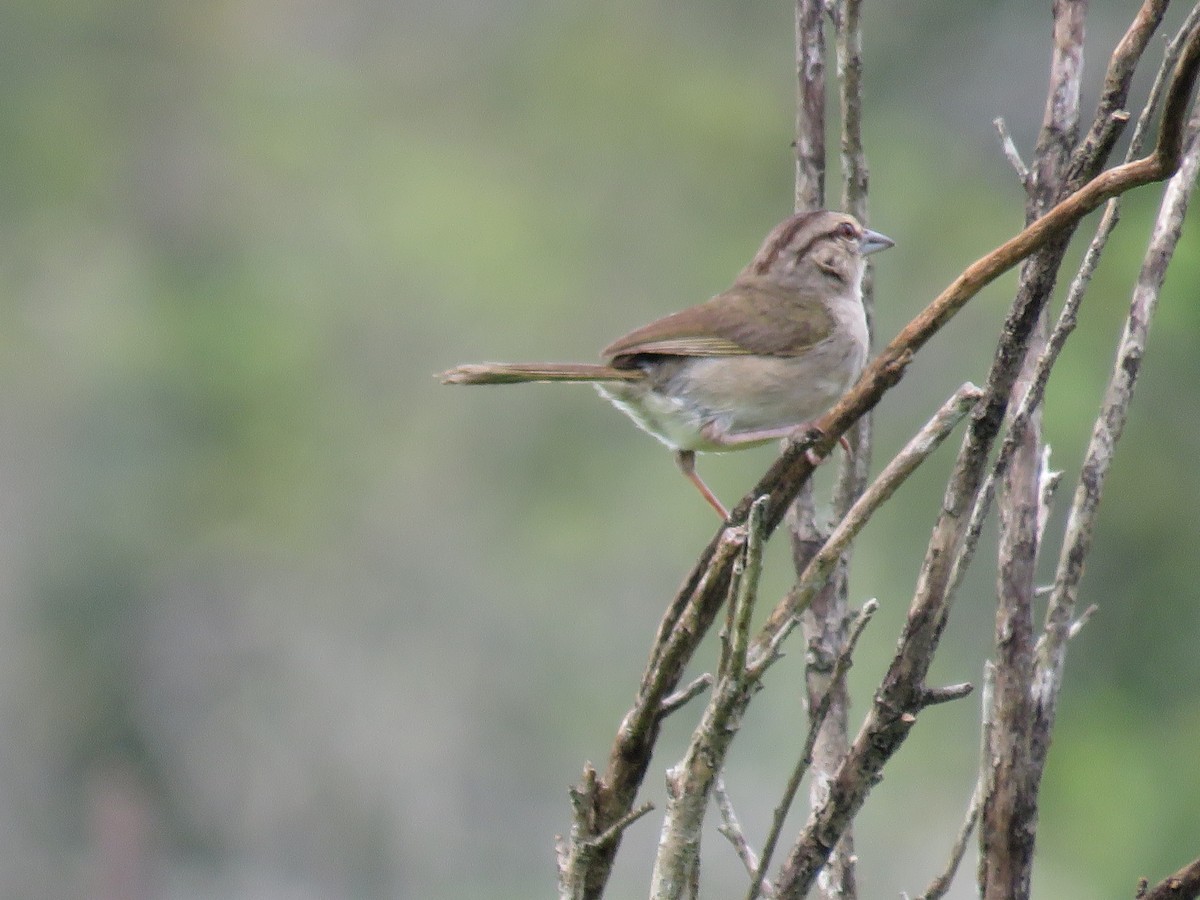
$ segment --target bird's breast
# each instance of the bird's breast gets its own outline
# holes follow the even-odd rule
[[[828,410],[855,380],[864,366],[867,350],[865,319],[860,328],[838,327],[830,337],[796,357],[759,356],[665,357],[645,365],[649,376],[645,381],[597,385],[600,392],[640,426],[674,449],[713,451],[729,450],[705,436],[705,429],[728,435],[806,424]]]

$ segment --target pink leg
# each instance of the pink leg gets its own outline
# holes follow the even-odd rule
[[[695,471],[695,452],[688,450],[681,450],[676,452],[676,461],[681,471],[697,488],[706,500],[716,511],[723,521],[728,519],[728,512]]]
[[[711,422],[702,428],[703,436],[719,445],[730,448],[751,443],[760,443],[767,440],[791,438],[800,439],[812,431],[818,431],[815,426],[807,423],[729,434],[717,430]],[[810,463],[815,467],[823,461],[823,457],[818,456],[813,450],[809,449],[806,454]],[[839,442],[848,456],[853,451],[844,435],[839,438]]]

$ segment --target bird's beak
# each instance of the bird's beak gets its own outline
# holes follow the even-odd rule
[[[878,232],[866,228],[860,241],[860,253],[864,256],[887,249],[894,246],[895,242],[888,237]]]

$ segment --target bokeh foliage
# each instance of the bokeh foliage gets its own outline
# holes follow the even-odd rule
[[[600,759],[631,695],[657,614],[716,524],[661,450],[582,389],[447,390],[430,374],[466,359],[587,359],[616,334],[721,289],[791,203],[791,13],[787,4],[691,3],[198,2],[13,0],[0,8],[0,506],[0,895],[97,898],[113,827],[134,834],[152,897],[530,897],[552,890],[551,834],[567,825],[565,789],[585,758]],[[1107,501],[1083,599],[1101,610],[1074,644],[1041,823],[1040,893],[1063,898],[1127,895],[1137,875],[1160,876],[1194,855],[1200,803],[1197,563],[1200,427],[1191,396],[1200,379],[1200,245],[1194,221],[1184,231]],[[1019,226],[1023,199],[990,131],[999,114],[1028,148],[1040,120],[1049,40],[1046,9],[928,2],[867,9],[867,129],[874,224],[899,242],[877,265],[878,331],[889,336],[966,264]],[[974,777],[976,708],[969,702],[929,711],[860,821],[863,889],[871,896],[918,889],[941,862]],[[1047,430],[1059,465],[1074,475],[1159,193],[1153,186],[1133,196],[1048,398]],[[864,697],[892,648],[948,464],[945,450],[871,527],[857,552],[852,593],[883,602],[853,674]],[[990,288],[926,350],[877,416],[881,458],[963,380],[982,378],[1013,283]],[[795,651],[746,733],[729,783],[752,835],[760,835],[800,734]],[[955,610],[937,675],[976,681],[991,635],[987,559]],[[706,479],[732,502],[771,459],[763,450],[701,461]],[[1096,4],[1090,25],[1088,104],[1127,11]],[[643,823],[628,837],[613,896],[643,891],[653,825]],[[713,897],[741,882],[740,868],[714,835],[705,863]],[[786,588],[786,548],[773,547],[766,594]]]

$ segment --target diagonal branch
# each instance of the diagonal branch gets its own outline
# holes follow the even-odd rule
[[[600,832],[629,812],[648,767],[660,724],[660,702],[674,690],[696,646],[711,625],[727,592],[739,527],[745,520],[753,497],[768,495],[764,518],[768,533],[777,526],[800,486],[813,472],[804,445],[829,454],[840,436],[901,379],[912,357],[981,289],[1035,251],[1073,229],[1081,218],[1111,198],[1138,186],[1170,177],[1179,165],[1184,119],[1200,63],[1200,26],[1189,34],[1169,85],[1156,147],[1147,157],[1102,172],[999,247],[969,266],[888,344],[844,398],[818,422],[823,436],[790,446],[731,515],[731,519],[705,549],[667,611],[635,704],[622,722],[595,794],[593,828]],[[903,740],[913,720],[911,708],[925,668],[916,662],[940,634],[948,572],[937,566],[924,573],[905,634],[907,645],[898,658],[868,722],[871,731],[860,733],[842,770],[856,768],[871,778]],[[931,551],[951,560],[982,476],[956,470],[945,518],[938,524]],[[868,789],[862,785],[841,784],[833,791],[814,833],[814,841],[828,840],[835,810],[857,810]],[[588,897],[599,897],[610,872],[617,845],[616,841],[582,859]],[[968,439],[975,446],[990,442],[1004,412],[1002,405],[977,411],[973,428],[983,435]],[[882,755],[869,754],[861,743],[878,737]]]
[[[808,890],[844,827],[858,811],[885,764],[904,741],[922,707],[925,695],[923,681],[945,624],[952,598],[949,589],[950,565],[965,535],[967,518],[980,486],[989,450],[1006,408],[1008,394],[1040,308],[1035,302],[1027,308],[1014,308],[987,384],[988,398],[977,412],[945,494],[942,514],[936,523],[898,651],[880,687],[866,719],[830,789],[829,799],[813,816],[776,881],[780,897],[801,897]],[[1081,217],[1107,199],[1135,186],[1171,176],[1179,164],[1183,119],[1200,62],[1200,30],[1191,31],[1169,87],[1156,149],[1148,157],[1108,170],[1065,199],[1000,248],[969,267],[936,301],[900,334],[917,338],[902,349],[923,344],[927,328],[956,312],[972,293],[994,278],[1014,256],[1020,258],[1058,239],[1075,227]],[[903,361],[893,354],[899,337],[874,363],[859,385],[876,378],[885,383],[887,367]],[[855,390],[819,423],[824,429],[840,421],[844,408],[864,399]],[[787,453],[779,466],[791,464]],[[893,377],[899,380],[902,365]]]
[[[764,885],[769,883],[765,876],[789,810],[803,778],[813,761],[814,749],[826,718],[852,663],[853,652],[865,628],[878,609],[878,601],[873,599],[866,602],[858,613],[834,664],[826,691],[812,710],[809,732],[803,750],[789,778],[780,801],[774,812],[771,828],[764,845],[761,860],[754,871],[746,900],[755,900],[760,894]]]
[[[1164,16],[1170,0],[1145,0],[1125,34],[1112,53],[1102,93],[1093,123],[1088,133],[1073,153],[1067,179],[1068,189],[1075,189],[1094,176],[1110,152],[1129,118],[1125,107],[1136,68],[1149,41]]]
[[[750,620],[756,598],[761,570],[764,533],[761,514],[762,503],[751,506],[743,554],[738,555],[731,585],[731,620],[717,680],[700,722],[694,730],[684,757],[667,772],[667,803],[652,877],[650,897],[654,900],[674,900],[683,896],[685,887],[696,881],[703,821],[710,795],[755,684],[746,671],[745,663],[750,637]]]
[[[968,383],[960,387],[886,466],[868,489],[861,495],[810,561],[791,592],[777,604],[752,644],[748,658],[748,667],[760,676],[779,655],[779,648],[797,622],[798,617],[834,570],[843,552],[863,528],[871,515],[890,498],[908,476],[935,451],[982,395],[980,388]]]
[[[1098,506],[1115,447],[1122,434],[1140,370],[1150,326],[1167,269],[1180,235],[1183,219],[1200,170],[1200,112],[1193,118],[1183,165],[1168,183],[1138,278],[1102,408],[1094,424],[1067,523],[1046,618],[1045,628],[1037,649],[1037,678],[1034,695],[1039,731],[1047,736],[1046,745],[1035,745],[1038,759],[1043,760],[1048,749],[1048,736],[1054,720],[1065,659],[1065,648],[1070,635],[1084,563],[1090,550]]]
[[[956,589],[972,560],[977,543],[994,498],[996,482],[1005,475],[1018,444],[1035,410],[1040,406],[1050,373],[1067,339],[1075,328],[1079,309],[1093,273],[1110,235],[1119,220],[1120,197],[1108,200],[1103,216],[1068,292],[1067,298],[1030,385],[1013,415],[995,462],[972,512],[967,536],[956,558],[951,579],[951,592]],[[1200,4],[1191,10],[1178,35],[1170,42],[1135,129],[1124,162],[1130,162],[1142,153],[1153,114],[1157,110],[1186,38],[1200,22]]]
[[[1136,900],[1196,900],[1200,895],[1200,858],[1197,858],[1152,888],[1143,885],[1136,895]]]

